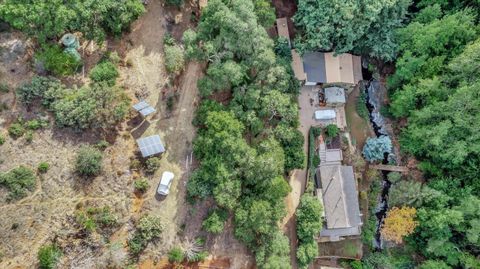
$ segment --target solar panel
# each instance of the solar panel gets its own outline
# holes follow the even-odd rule
[[[159,136],[160,135],[154,135],[147,137],[138,139],[137,142],[138,145],[143,157],[146,157],[160,153],[164,153],[165,149]]]
[[[138,103],[134,105],[133,104],[133,108],[137,111],[139,111],[145,108],[149,107],[149,104],[144,101],[142,101]]]
[[[143,117],[144,115],[144,117],[147,116],[152,113],[156,111],[156,109],[150,106],[147,107],[139,111],[140,115],[141,113]]]

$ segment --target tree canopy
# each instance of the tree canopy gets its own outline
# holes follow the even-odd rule
[[[303,136],[297,132],[298,120],[298,108],[295,103],[299,88],[298,82],[294,78],[289,62],[280,55],[275,55],[273,42],[268,36],[264,27],[275,18],[265,14],[272,12],[269,1],[211,0],[203,11],[196,31],[190,30],[185,32],[183,38],[187,58],[193,58],[208,62],[207,74],[197,83],[203,99],[194,122],[200,129],[194,143],[194,154],[200,160],[201,164],[188,181],[187,189],[190,197],[196,199],[212,196],[218,206],[231,212],[234,217],[235,229],[235,236],[243,242],[255,253],[258,268],[290,268],[288,240],[279,232],[278,223],[285,214],[284,198],[291,189],[283,175],[291,169],[304,167]],[[210,99],[219,92],[230,92],[232,98],[222,105]],[[210,216],[205,225],[216,231],[220,230],[218,218]]]
[[[295,23],[302,31],[300,39],[297,40],[296,45],[301,51],[312,50],[333,50],[338,53],[350,52],[352,51],[370,56],[387,60],[393,60],[396,53],[397,45],[395,35],[395,30],[400,27],[405,19],[411,0],[363,0],[359,1],[349,0],[300,0],[298,4],[298,10],[294,18]]]
[[[61,35],[67,32],[82,32],[87,40],[103,41],[107,34],[119,35],[136,19],[144,12],[143,4],[137,0],[97,0],[75,1],[49,0],[4,0],[0,6],[0,17],[14,27],[42,41],[57,38]]]

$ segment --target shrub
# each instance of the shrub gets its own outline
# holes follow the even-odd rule
[[[384,155],[386,154],[390,154],[392,151],[392,143],[389,137],[387,136],[381,136],[377,138],[368,138],[364,146],[363,150],[363,154],[366,160],[370,162],[381,161],[384,159]]]
[[[48,121],[44,120],[35,119],[28,121],[25,123],[25,127],[30,130],[36,130],[47,127],[48,125]]]
[[[78,151],[75,168],[78,173],[83,176],[94,176],[99,174],[101,170],[102,166],[102,153],[98,149],[88,146],[84,146]]]
[[[96,142],[98,143],[94,146],[98,149],[102,151],[104,151],[109,145],[110,147],[110,143],[109,142],[105,140],[100,140],[102,141]]]
[[[55,268],[59,260],[62,255],[62,252],[58,246],[51,244],[47,245],[45,245],[40,248],[38,252],[39,268],[44,269],[51,269]]]
[[[160,166],[160,159],[157,157],[150,157],[146,162],[146,172],[149,174],[153,174],[157,171]]]
[[[312,240],[309,241],[301,244],[299,244],[297,251],[297,257],[300,268],[307,268],[308,264],[310,264],[318,255],[318,246],[316,241],[312,239]]]
[[[145,215],[139,220],[136,231],[134,235],[128,242],[129,250],[132,256],[138,256],[143,250],[149,242],[159,237],[163,230],[163,226],[160,221],[160,218],[155,216]]]
[[[42,102],[43,106],[49,107],[52,102],[59,96],[58,92],[62,90],[63,86],[59,80],[49,77],[34,76],[29,83],[26,83],[16,89],[16,94],[23,104],[28,106],[35,100],[39,98],[44,98]]]
[[[3,145],[4,144],[6,140],[4,136],[0,134],[0,145]]]
[[[177,45],[167,45],[164,47],[165,57],[165,65],[168,72],[174,74],[179,74],[182,70],[184,66],[185,62],[184,54],[184,50],[181,46]]]
[[[288,39],[284,37],[278,37],[278,38],[275,42],[275,53],[279,56],[290,60],[292,56],[291,53],[291,49],[289,45]]]
[[[6,187],[9,191],[8,200],[14,200],[22,198],[26,196],[26,191],[31,190],[35,187],[36,179],[34,172],[31,169],[24,166],[20,166],[5,173],[0,173],[0,184]]]
[[[179,247],[174,247],[169,251],[168,256],[169,261],[175,263],[181,263],[185,258],[183,250]]]
[[[25,139],[28,143],[31,143],[33,140],[33,134],[34,134],[32,130],[28,130],[27,132],[26,130]]]
[[[149,187],[149,183],[147,179],[146,178],[142,178],[134,181],[134,186],[135,190],[141,193],[145,193],[148,189]]]
[[[3,93],[7,93],[11,90],[10,89],[8,85],[4,83],[0,83],[0,92]]]
[[[332,138],[337,136],[338,135],[340,130],[339,129],[336,124],[330,124],[326,126],[326,133],[327,137]]]
[[[366,98],[367,96],[365,92],[361,87],[360,89],[360,93],[357,99],[356,104],[356,111],[359,116],[367,120],[369,119],[369,113],[366,104]]]
[[[60,76],[64,76],[71,75],[82,65],[81,61],[77,60],[72,54],[66,53],[57,45],[45,45],[39,53],[37,53],[36,58],[44,63],[45,69],[51,72],[55,75]]]
[[[164,36],[163,41],[164,46],[173,46],[177,43],[176,42],[171,33],[167,32]]]
[[[97,82],[105,82],[110,86],[114,86],[119,75],[116,65],[109,61],[105,61],[98,64],[90,71],[90,75],[89,76],[92,81]]]
[[[25,129],[21,123],[18,122],[16,123],[11,124],[8,130],[9,134],[13,137],[16,138],[18,138],[24,135],[25,131]]]
[[[42,162],[38,164],[37,170],[41,173],[46,173],[48,170],[50,166],[47,162]]]
[[[117,217],[107,205],[103,207],[89,207],[84,210],[80,210],[76,212],[76,220],[86,231],[91,232],[96,231],[97,227],[103,229],[113,227],[119,222]]]
[[[188,259],[189,262],[200,262],[205,261],[208,256],[209,255],[207,251],[200,251],[200,252],[195,254],[192,258]]]
[[[228,216],[227,212],[220,212],[219,210],[215,210],[203,221],[202,226],[205,230],[212,233],[217,234],[223,231],[225,222]]]

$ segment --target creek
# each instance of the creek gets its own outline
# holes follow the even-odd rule
[[[382,88],[379,82],[371,78],[365,85],[364,89],[366,94],[366,104],[369,114],[369,118],[376,136],[376,137],[385,136],[389,136],[386,129],[385,118],[381,115],[380,110],[383,101],[381,92]],[[373,242],[374,248],[378,250],[383,249],[380,231],[388,208],[388,195],[391,183],[388,179],[389,171],[381,171],[382,179],[382,188],[379,199],[379,202],[375,211],[376,221],[376,227]],[[388,164],[390,158],[395,157],[391,154],[385,153],[382,164]]]

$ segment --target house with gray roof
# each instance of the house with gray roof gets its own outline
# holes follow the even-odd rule
[[[319,146],[320,164],[317,168],[315,177],[317,196],[323,205],[323,210],[322,215],[325,220],[324,226],[320,232],[319,237],[319,241],[330,241],[332,242],[341,240],[349,236],[357,236],[361,234],[361,230],[362,222],[359,207],[357,186],[352,166],[340,165],[343,157],[340,149],[327,149],[322,138]]]
[[[337,84],[337,83],[354,85],[363,79],[362,73],[361,60],[360,56],[356,56],[351,54],[345,53],[336,55],[335,53],[331,52],[326,53],[320,52],[306,52],[303,56],[303,70],[306,76],[305,79],[305,85],[330,84]],[[303,78],[299,72],[295,72],[297,78]]]

